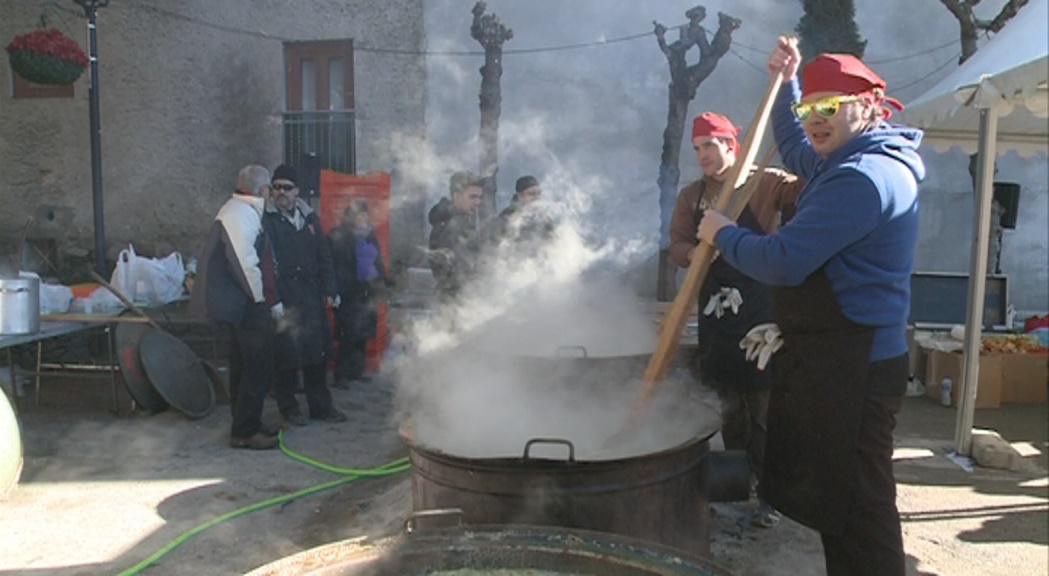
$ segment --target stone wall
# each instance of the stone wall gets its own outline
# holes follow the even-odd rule
[[[357,171],[382,170],[394,173],[394,195],[399,184],[396,160],[390,152],[391,134],[421,134],[425,123],[425,68],[420,55],[382,53],[370,49],[422,50],[426,42],[421,0],[395,0],[379,3],[362,0],[188,0],[168,5],[135,0],[112,3],[98,12],[98,42],[106,244],[109,259],[132,240],[141,253],[195,252],[214,214],[233,189],[238,168],[253,162],[272,168],[281,161],[284,68],[282,40],[354,40]],[[28,215],[40,221],[33,234],[55,236],[64,252],[83,255],[94,246],[87,72],[76,82],[74,99],[13,99],[8,59],[0,58],[0,192],[6,208],[0,212],[0,245],[13,247]],[[86,18],[73,2],[57,2],[45,10],[42,3],[11,2],[0,22],[0,42],[36,28],[43,9],[50,23],[78,41],[87,52]],[[415,214],[395,213],[395,220],[421,221],[418,207]]]

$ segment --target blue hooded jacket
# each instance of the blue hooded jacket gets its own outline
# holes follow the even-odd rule
[[[718,232],[714,242],[728,262],[750,276],[773,286],[797,286],[823,266],[843,313],[854,322],[875,328],[871,362],[906,353],[905,335],[910,303],[910,280],[918,234],[918,184],[925,176],[925,167],[917,151],[923,133],[919,130],[883,123],[853,138],[825,159],[816,154],[790,108],[792,103],[801,99],[797,80],[782,86],[772,112],[774,136],[786,167],[808,182],[799,197],[795,216],[774,235],[760,236],[742,227],[727,226]]]

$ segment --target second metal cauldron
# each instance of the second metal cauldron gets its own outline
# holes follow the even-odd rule
[[[410,450],[414,510],[462,508],[470,521],[488,524],[530,524],[584,529],[629,536],[683,550],[701,557],[709,557],[709,501],[745,500],[749,494],[749,469],[744,452],[710,453],[708,439],[717,431],[716,418],[712,427],[686,443],[661,451],[637,457],[592,461],[576,461],[572,442],[562,439],[534,439],[526,443],[520,458],[463,458],[418,445],[405,438]],[[564,450],[564,459],[534,458],[531,453],[538,445],[553,445]]]
[[[256,569],[248,576],[273,576],[287,574],[319,576],[413,576],[449,574],[534,574],[538,571],[543,574],[619,576],[727,576],[729,572],[713,563],[624,537],[582,531],[530,526],[462,526],[457,528],[418,531],[373,541],[360,539],[337,542],[302,552]]]

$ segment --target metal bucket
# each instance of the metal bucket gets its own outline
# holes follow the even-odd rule
[[[521,458],[464,458],[424,448],[409,441],[414,509],[459,508],[473,521],[486,524],[527,524],[591,530],[627,536],[679,549],[700,557],[709,557],[709,505],[704,489],[704,459],[708,457],[708,440],[715,430],[708,435],[700,436],[673,448],[641,456],[611,460],[580,461],[575,459],[575,448],[569,440],[537,438],[526,442]],[[531,454],[536,445],[553,445],[564,450],[564,459],[535,458]],[[744,480],[750,474],[744,461]]]
[[[40,328],[40,291],[39,278],[18,278],[16,279],[0,279],[0,335],[11,335],[30,334],[38,332]]]
[[[706,560],[691,557],[671,550],[615,535],[533,526],[462,526],[455,528],[414,531],[372,542],[364,539],[347,540],[318,547],[282,559],[250,572],[248,576],[305,575],[394,576],[439,576],[443,574],[537,574],[561,575],[598,574],[606,576],[728,576],[728,571]]]

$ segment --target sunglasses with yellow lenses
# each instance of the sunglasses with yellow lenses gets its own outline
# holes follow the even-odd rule
[[[797,119],[803,122],[809,119],[814,110],[820,116],[826,118],[831,118],[839,111],[841,104],[861,100],[861,96],[849,95],[831,95],[823,98],[814,102],[797,102],[792,105],[792,110]]]

